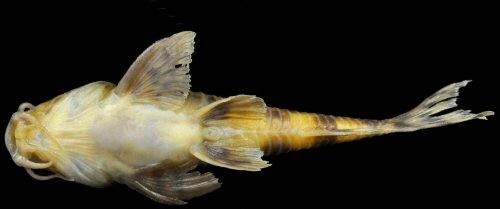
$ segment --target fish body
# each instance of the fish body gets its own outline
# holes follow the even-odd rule
[[[469,111],[459,110],[439,115],[442,111],[455,107],[459,89],[470,81],[465,81],[449,85],[432,95],[415,108],[404,114],[385,120],[368,120],[300,112],[268,107],[260,97],[246,95],[239,95],[226,98],[190,91],[189,65],[194,48],[194,32],[182,32],[156,42],[140,55],[117,85],[106,82],[95,82],[70,91],[37,106],[24,102],[13,115],[6,130],[5,143],[15,163],[25,168],[32,177],[39,180],[59,178],[95,187],[106,187],[116,182],[124,184],[156,201],[167,204],[184,204],[186,200],[211,192],[221,185],[212,173],[201,173],[193,170],[202,162],[234,170],[258,171],[271,165],[262,159],[263,156],[351,141],[373,136],[396,132],[407,132],[453,124],[474,119],[483,119],[495,113],[490,111],[474,114]],[[54,172],[52,176],[39,176],[32,169],[44,169]]]

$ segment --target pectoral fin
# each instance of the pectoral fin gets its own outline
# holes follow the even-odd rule
[[[188,95],[190,87],[189,65],[191,62],[191,55],[194,51],[194,42],[195,32],[181,32],[156,42],[142,53],[131,66],[116,88],[115,93],[121,96],[131,94],[135,96],[137,102],[155,102],[167,108],[174,109],[180,108],[185,101]]]
[[[170,205],[177,205],[186,204],[184,200],[188,200],[192,198],[206,194],[218,189],[221,185],[212,173],[189,172],[197,166],[196,162],[191,161],[179,164],[175,163],[167,163],[142,170],[132,177],[127,180],[126,184],[133,189],[158,202]]]

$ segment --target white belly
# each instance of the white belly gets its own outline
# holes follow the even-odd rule
[[[155,107],[146,105],[133,105],[118,112],[106,114],[106,116],[96,121],[91,130],[93,137],[101,148],[107,150],[123,162],[131,166],[140,167],[158,163],[164,160],[173,160],[178,161],[189,157],[189,147],[197,143],[201,142],[201,136],[200,127],[198,121],[184,114],[166,110],[161,110]]]

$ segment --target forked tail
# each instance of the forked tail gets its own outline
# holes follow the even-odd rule
[[[443,111],[456,107],[457,96],[459,95],[459,89],[466,86],[471,80],[467,80],[457,83],[451,84],[443,88],[426,99],[418,106],[408,112],[391,119],[387,120],[388,124],[392,124],[395,131],[400,132],[406,132],[454,124],[474,119],[478,119],[487,120],[487,116],[495,115],[493,111],[485,111],[477,114],[473,113],[469,110],[458,110],[445,114],[437,115]]]
[[[477,114],[473,113],[469,110],[458,110],[444,114],[439,114],[444,111],[457,106],[456,101],[459,94],[459,89],[467,85],[471,81],[462,81],[462,82],[451,84],[438,91],[426,99],[419,105],[408,112],[393,118],[384,120],[370,120],[324,115],[320,114],[293,112],[275,108],[268,108],[266,125],[261,131],[258,141],[261,148],[266,154],[276,154],[295,150],[306,149],[323,145],[351,141],[373,136],[397,132],[407,132],[453,124],[475,119],[487,120],[487,116],[495,115],[493,111],[485,111]]]

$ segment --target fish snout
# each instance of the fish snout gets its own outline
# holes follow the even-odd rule
[[[41,176],[34,173],[31,169],[49,169],[53,166],[53,162],[47,149],[43,145],[47,139],[44,133],[46,131],[33,114],[36,110],[35,106],[29,103],[24,103],[19,106],[18,111],[13,114],[8,124],[5,134],[5,144],[15,164],[26,169],[27,172],[34,178],[38,180],[46,180],[61,176],[57,174],[46,176]]]

